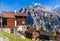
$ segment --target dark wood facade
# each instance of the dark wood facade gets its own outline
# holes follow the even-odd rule
[[[25,23],[24,24],[26,24],[26,18],[27,17],[17,16],[16,18],[17,22],[17,26],[22,25],[23,25],[23,24],[23,20]]]
[[[15,19],[13,18],[8,18],[7,21],[7,27],[9,27],[13,28],[14,27],[14,23]]]
[[[3,12],[2,15],[2,21],[3,27],[14,28],[15,26],[15,19],[17,23],[16,26],[18,26],[23,25],[23,21],[25,25],[26,23],[26,19],[28,15],[20,13],[20,12],[13,13],[11,12]]]

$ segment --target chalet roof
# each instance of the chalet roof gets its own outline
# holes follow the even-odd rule
[[[40,35],[51,36],[54,34],[52,32],[40,31]],[[27,32],[29,33],[31,33],[37,30],[34,29],[28,29]]]
[[[54,34],[52,32],[40,31],[40,34],[43,35],[48,36],[52,36]]]
[[[15,16],[25,16],[25,17],[29,15],[23,13],[17,12],[16,13],[12,12],[3,11],[2,13],[2,17],[7,18],[15,18]]]
[[[15,16],[10,12],[3,11],[2,13],[2,17],[5,18],[15,18]]]
[[[17,12],[13,14],[16,16],[28,16],[28,15],[23,13]]]

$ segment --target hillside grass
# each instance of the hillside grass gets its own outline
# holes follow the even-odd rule
[[[11,34],[8,33],[4,31],[2,31],[3,36],[9,39],[9,41],[32,41],[31,39],[25,38],[27,39],[22,39],[21,37]]]

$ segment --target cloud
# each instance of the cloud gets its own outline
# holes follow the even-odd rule
[[[39,4],[40,3],[36,3],[34,4],[35,6]]]
[[[53,8],[56,9],[58,7],[60,7],[59,5],[57,5]]]
[[[46,8],[50,10],[53,8],[51,6],[47,6],[45,5]]]
[[[56,5],[54,6],[46,6],[47,8],[53,10],[59,7],[60,7],[60,5]]]
[[[35,6],[38,5],[42,5],[39,3],[33,2],[34,7]]]

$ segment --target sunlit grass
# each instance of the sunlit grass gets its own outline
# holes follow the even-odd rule
[[[9,40],[10,41],[32,41],[31,39],[25,38],[27,39],[22,39],[21,37],[11,34],[8,33],[4,31],[2,31],[3,36],[8,38]]]

